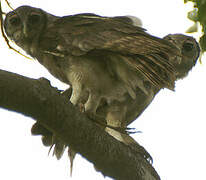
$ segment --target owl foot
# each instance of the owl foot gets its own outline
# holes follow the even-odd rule
[[[135,128],[118,127],[117,127],[110,125],[107,124],[105,118],[96,114],[90,112],[89,114],[89,112],[85,112],[85,113],[90,120],[95,123],[99,126],[103,128],[103,129],[108,128],[112,129],[121,133],[126,134],[135,133],[139,131],[134,132],[136,131],[129,131]]]

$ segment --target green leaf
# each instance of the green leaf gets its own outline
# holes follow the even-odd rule
[[[204,34],[200,39],[200,41],[199,41],[202,51],[206,51],[206,35]]]
[[[192,11],[188,12],[187,16],[188,18],[189,19],[195,22],[198,21],[198,9],[196,8],[195,7]]]
[[[197,23],[195,23],[185,31],[187,32],[185,33],[193,33],[198,31],[198,27]]]

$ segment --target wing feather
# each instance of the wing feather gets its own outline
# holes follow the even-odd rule
[[[174,69],[171,63],[171,59],[181,56],[178,48],[167,41],[153,36],[145,32],[143,28],[132,25],[131,21],[130,21],[125,18],[124,21],[121,17],[115,18],[103,17],[92,14],[80,14],[71,16],[63,17],[54,22],[54,27],[50,26],[51,29],[45,31],[44,37],[52,38],[59,45],[65,48],[65,54],[70,54],[76,56],[80,56],[90,54],[95,51],[102,55],[102,52],[111,52],[126,56],[136,56],[136,58],[122,58],[125,62],[138,71],[155,86],[159,88],[166,87],[170,89],[174,89],[175,73]],[[50,35],[46,32],[51,32]]]

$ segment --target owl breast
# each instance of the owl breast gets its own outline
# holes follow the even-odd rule
[[[114,100],[123,101],[124,99],[124,95],[127,91],[124,84],[113,76],[112,75],[109,71],[105,63],[106,62],[101,60],[100,56],[99,59],[93,58],[87,58],[83,56],[78,57],[74,56],[68,56],[68,58],[69,66],[67,67],[66,74],[68,80],[71,84],[74,89],[80,89],[83,91],[82,94],[86,94],[88,92],[93,94],[97,94],[100,98],[105,98],[108,104]]]

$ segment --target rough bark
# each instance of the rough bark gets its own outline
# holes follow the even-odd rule
[[[90,120],[69,102],[68,98],[60,94],[56,88],[51,87],[49,81],[43,78],[37,79],[37,80],[29,78],[16,74],[0,70],[0,107],[26,115],[36,120],[47,128],[67,144],[68,144],[76,151],[89,161],[93,163],[102,173],[103,175],[111,177],[118,180],[159,180],[160,178],[152,166],[142,155],[132,151],[129,147],[118,141],[112,137]]]

